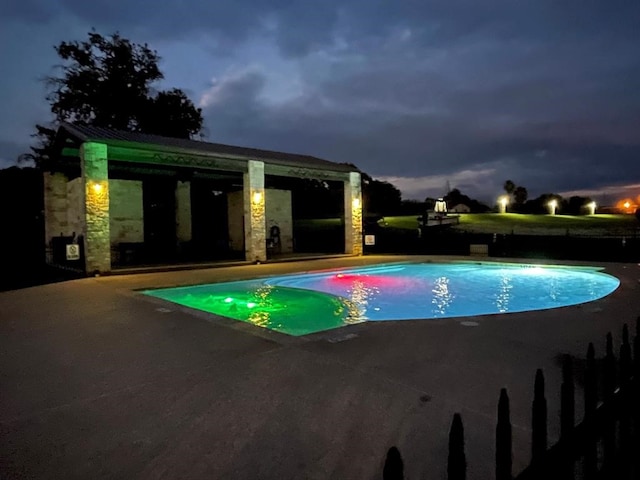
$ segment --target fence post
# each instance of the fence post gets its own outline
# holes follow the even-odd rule
[[[448,466],[447,470],[448,476],[448,480],[466,480],[466,459],[464,449],[464,430],[460,413],[454,414],[450,431],[449,440],[449,445]]]
[[[394,445],[388,450],[383,470],[383,480],[404,480],[404,472],[403,461],[399,451]]]
[[[561,478],[573,478],[573,474],[574,460],[572,454],[572,434],[575,423],[575,390],[573,374],[573,363],[570,354],[563,354],[561,394],[561,411],[560,415],[561,431],[561,440],[564,446],[558,467],[561,474]]]
[[[632,365],[631,346],[629,340],[629,335],[628,326],[626,323],[623,325],[622,338],[622,343],[620,349],[620,381],[621,387],[626,385],[632,375]]]
[[[536,463],[545,452],[547,448],[547,404],[545,396],[545,383],[542,369],[537,369],[534,384],[534,398],[532,408],[532,463]]]
[[[605,478],[613,476],[613,469],[615,465],[615,443],[616,421],[613,405],[615,388],[616,388],[616,360],[613,351],[613,344],[611,332],[607,333],[606,348],[606,354],[604,360],[604,375],[603,384],[604,388],[605,418],[605,424],[603,438],[603,469]]]
[[[510,413],[509,400],[506,388],[502,388],[500,394],[498,406],[498,418],[496,430],[496,480],[512,480],[512,428],[510,420]]]
[[[584,476],[585,480],[592,480],[596,478],[598,473],[597,468],[597,454],[596,427],[594,419],[597,406],[597,378],[595,358],[595,351],[593,343],[589,343],[587,354],[585,374],[584,399],[584,419],[587,441],[584,457]]]
[[[634,347],[633,370],[633,378],[631,386],[631,396],[630,400],[631,404],[632,429],[631,448],[632,452],[640,452],[640,361],[640,316],[636,320],[636,330],[633,342]],[[635,455],[633,458],[632,468],[636,476],[640,475],[640,459]]]
[[[628,326],[625,322],[623,326],[622,337],[622,343],[620,347],[620,385],[619,422],[620,455],[621,475],[625,477],[629,476],[631,471],[630,467],[631,459],[630,455],[631,451],[631,424],[632,418],[631,413],[633,392],[631,390],[632,363],[631,350],[631,346],[629,342],[629,335]]]
[[[636,321],[636,333],[634,339],[634,363],[633,361],[634,368],[634,372],[633,374],[636,380],[636,384],[637,386],[640,374],[640,339],[639,341],[640,335],[640,317],[638,317]]]

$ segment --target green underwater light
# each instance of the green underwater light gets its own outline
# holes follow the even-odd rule
[[[249,323],[290,335],[299,336],[331,329],[360,321],[358,312],[350,302],[339,297],[321,292],[261,284],[250,287],[243,285],[226,284],[224,289],[202,289],[184,288],[146,291],[145,294],[164,299],[191,308]]]

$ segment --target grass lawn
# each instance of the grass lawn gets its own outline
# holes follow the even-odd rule
[[[559,234],[590,235],[632,235],[636,233],[640,224],[633,215],[618,215],[604,214],[591,216],[549,215],[515,214],[516,213],[496,214],[462,214],[459,225],[452,228],[481,233],[503,233],[554,235]]]
[[[568,233],[575,235],[640,235],[640,224],[634,215],[623,215],[601,214],[592,216],[546,215],[520,214],[510,213],[502,214],[489,213],[485,214],[460,214],[460,224],[449,228],[478,233],[518,234],[541,235],[563,235]],[[379,224],[389,227],[401,229],[417,229],[419,224],[417,215],[409,216],[386,216]],[[340,219],[320,219],[318,220],[299,220],[295,224],[309,228],[327,228],[340,225]]]

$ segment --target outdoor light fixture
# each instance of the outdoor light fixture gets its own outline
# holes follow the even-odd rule
[[[353,199],[352,204],[353,208],[356,209],[360,208],[361,203],[360,198],[357,198],[357,197]]]
[[[99,182],[94,182],[92,186],[93,189],[96,194],[100,194],[101,193],[103,188],[102,184],[98,183]]]
[[[548,204],[548,205],[550,212],[551,215],[555,215],[557,206],[557,200],[553,199]]]
[[[506,196],[501,196],[498,200],[499,205],[499,209],[500,213],[506,213],[506,207],[508,203],[508,197]]]
[[[597,206],[595,201],[592,201],[586,205],[587,208],[589,213],[587,214],[591,215],[595,215],[596,208]]]
[[[625,209],[629,209],[631,205],[629,201],[626,201],[623,205]]]
[[[254,191],[252,198],[252,202],[255,204],[260,204],[262,201],[263,195],[262,197],[262,192],[256,191],[255,193]]]
[[[435,203],[434,210],[437,213],[447,213],[447,206],[446,201],[442,198],[438,198]]]

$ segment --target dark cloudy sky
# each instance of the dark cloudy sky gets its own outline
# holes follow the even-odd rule
[[[339,162],[352,162],[376,178],[389,180],[401,189],[406,199],[443,195],[446,182],[472,196],[493,202],[506,178],[528,188],[531,197],[547,192],[592,194],[601,199],[640,195],[640,2],[636,0],[442,0],[162,0],[2,0],[0,12],[0,166],[8,166],[28,147],[34,123],[49,120],[42,77],[53,74],[57,59],[52,46],[63,40],[82,40],[93,26],[103,35],[116,31],[136,42],[148,42],[162,57],[161,67],[167,77],[159,87],[180,87],[204,110],[207,141],[309,154]]]

